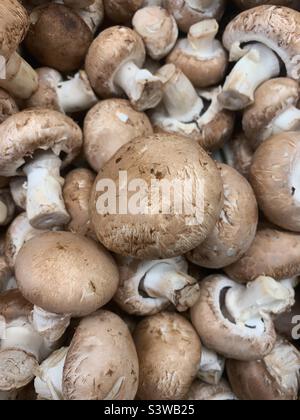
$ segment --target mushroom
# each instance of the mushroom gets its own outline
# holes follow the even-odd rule
[[[297,349],[285,340],[278,338],[274,348],[271,353],[262,360],[245,362],[232,360],[227,360],[227,372],[232,389],[239,399],[244,400],[297,400],[298,398],[300,379],[300,354]]]
[[[260,5],[267,5],[267,4],[284,6],[289,7],[295,9],[299,9],[300,7],[298,0],[234,0],[234,3],[241,9],[248,9],[253,8]]]
[[[143,0],[103,0],[104,4],[105,15],[113,22],[119,24],[128,24],[132,19],[135,13],[143,4]]]
[[[132,337],[127,326],[120,317],[111,312],[105,311],[99,311],[92,315],[83,319],[80,323],[76,331],[67,354],[63,372],[63,395],[65,400],[134,400],[138,386],[139,370],[137,354]]]
[[[89,47],[93,39],[93,33],[89,27],[81,17],[73,10],[61,4],[51,3],[36,8],[31,12],[30,17],[31,24],[25,40],[25,46],[30,53],[41,65],[53,68],[63,73],[66,73],[78,70],[83,62]]]
[[[240,175],[236,170],[225,164],[219,164],[218,167],[220,171],[223,182],[224,194],[224,204],[220,218],[211,234],[196,248],[187,254],[188,259],[194,263],[203,267],[217,269],[225,267],[237,261],[242,257],[252,244],[256,234],[258,219],[258,209],[256,200],[252,188],[245,178]]]
[[[10,117],[0,125],[0,175],[6,176],[27,175],[27,200],[26,207],[28,218],[33,227],[40,229],[48,228],[65,224],[69,221],[69,216],[66,211],[61,195],[61,187],[64,181],[60,176],[60,166],[64,167],[72,161],[79,152],[82,144],[82,133],[78,125],[71,119],[56,111],[44,109],[35,109],[33,110],[25,110]]]
[[[105,163],[118,151],[120,147],[137,137],[151,135],[153,131],[151,124],[146,114],[133,109],[128,100],[115,98],[117,99],[109,99],[101,101],[90,110],[85,117],[83,133],[84,135],[84,154],[90,166],[98,173]]]
[[[255,153],[250,171],[250,182],[254,190],[257,200],[259,206],[269,221],[285,229],[293,231],[300,232],[300,221],[299,217],[300,203],[299,167],[300,157],[300,132],[284,132],[273,137],[262,143]]]
[[[120,272],[120,285],[114,297],[119,306],[128,313],[142,316],[155,314],[167,308],[172,303],[178,311],[185,311],[194,305],[198,299],[199,295],[199,286],[196,280],[187,274],[188,266],[183,257],[161,260],[152,260],[141,261],[128,257],[123,257],[117,256],[117,261]]]
[[[246,286],[240,285],[221,275],[211,275],[200,283],[200,298],[191,310],[191,320],[205,346],[221,355],[238,360],[257,360],[269,354],[275,345],[276,335],[271,315],[276,315],[284,312],[294,304],[294,291],[282,285],[271,278],[262,276]]]
[[[261,84],[271,78],[279,75],[280,69],[278,55],[285,65],[287,74],[292,79],[299,80],[299,61],[300,47],[297,41],[300,33],[300,14],[296,11],[285,7],[264,5],[242,12],[229,23],[223,34],[223,44],[230,53],[231,62],[239,60],[227,79],[222,93],[218,98],[225,108],[236,110],[242,109],[253,103],[255,90]]]
[[[91,218],[98,239],[109,249],[121,255],[142,259],[157,259],[170,258],[182,255],[199,245],[210,233],[219,217],[223,202],[222,181],[218,170],[211,158],[195,143],[183,137],[165,134],[136,138],[123,146],[99,172],[93,187],[91,199]],[[117,207],[117,198],[120,205]]]
[[[182,70],[196,88],[206,88],[220,83],[224,77],[228,62],[227,54],[220,41],[215,39],[219,29],[219,25],[215,19],[207,19],[195,24],[189,28],[188,38],[180,39],[173,50],[167,58],[167,62],[175,65]]]
[[[18,111],[18,107],[13,97],[8,93],[4,90],[0,88],[0,124],[4,122],[6,119],[12,115],[16,114]],[[1,78],[0,80],[0,85],[1,83]]]
[[[220,88],[216,88],[209,90],[196,91],[191,83],[181,70],[177,68],[171,63],[162,67],[157,74],[164,83],[163,90],[163,101],[151,114],[151,120],[154,126],[154,130],[160,132],[176,133],[197,141],[205,149],[212,150],[221,147],[231,136],[234,126],[234,117],[233,113],[221,109],[217,99],[220,92]],[[203,100],[210,103],[207,109],[203,113],[204,107]]]
[[[134,336],[135,343],[139,359],[140,369],[140,379],[137,397],[142,400],[179,400],[184,398],[188,391],[196,375],[201,356],[201,344],[196,332],[188,320],[175,313],[164,312],[153,316],[144,318],[135,329]]]
[[[223,378],[220,383],[215,385],[210,385],[197,380],[194,381],[186,397],[187,400],[200,401],[214,401],[237,400],[237,398],[234,394],[228,383]]]
[[[277,280],[283,280],[287,278],[291,278],[300,274],[300,235],[295,233],[287,232],[275,227],[261,224],[258,229],[255,239],[251,246],[242,258],[235,263],[225,268],[225,271],[228,276],[238,282],[245,283],[255,280],[258,276],[263,275],[272,277]]]
[[[132,29],[125,27],[115,26],[105,30],[94,40],[89,49],[86,59],[85,68],[93,88],[98,96],[104,98],[108,98],[126,93],[132,104],[139,111],[155,107],[160,102],[162,95],[162,84],[159,78],[154,76],[147,69],[141,69],[146,57],[145,49],[142,38]]]
[[[174,17],[161,7],[153,6],[155,7],[145,7],[137,11],[134,16],[132,22],[133,28],[142,38],[145,44],[146,50],[150,57],[155,60],[160,60],[169,54],[176,42],[178,37],[178,28]]]
[[[67,114],[89,110],[98,100],[91,87],[85,71],[81,70],[71,77],[64,81],[61,74],[53,69],[44,67],[36,70],[39,78],[39,85],[38,89],[26,102],[26,108],[32,108],[41,107],[56,110]]]
[[[11,269],[8,265],[6,261],[4,256],[1,255],[0,258],[0,293],[1,293],[11,288],[10,285],[14,282],[10,280],[13,278],[12,277],[12,273]]]
[[[36,73],[26,61],[16,52],[27,31],[29,23],[26,11],[17,0],[2,0],[0,6],[0,19],[1,25],[0,46],[1,61],[0,66],[1,72],[0,83],[0,87],[4,89],[15,97],[25,99],[31,96],[36,89],[38,84]]]
[[[173,14],[177,22],[179,29],[184,32],[188,32],[190,27],[194,24],[199,22],[203,20],[213,18],[219,20],[222,18],[224,12],[225,6],[225,0],[164,0],[163,5],[169,12]]]
[[[63,189],[63,195],[67,211],[70,215],[71,219],[67,227],[69,231],[83,235],[94,236],[90,222],[89,201],[92,188],[95,177],[94,173],[88,169],[82,168],[72,170],[68,173],[65,179],[65,183]]]
[[[201,361],[198,369],[197,378],[207,384],[216,385],[220,384],[224,372],[225,366],[225,359],[221,356],[214,352],[202,346],[202,350]]]
[[[295,290],[295,303],[291,309],[291,310],[284,313],[280,315],[276,318],[274,322],[277,333],[284,337],[289,341],[294,342],[300,339],[294,335],[294,329],[298,327],[294,321],[299,322],[300,308],[300,289],[298,286]]]
[[[5,226],[9,224],[13,218],[15,213],[15,204],[10,193],[9,189],[0,189],[0,226]]]
[[[296,107],[300,97],[300,90],[298,82],[292,79],[286,78],[277,78],[265,82],[256,90],[254,102],[250,107],[245,110],[243,117],[243,129],[253,149],[256,149],[262,142],[276,134],[286,131],[296,131],[300,130],[300,110]]]
[[[26,210],[27,195],[26,182],[26,177],[25,177],[17,176],[19,177],[14,177],[10,179],[9,185],[10,193],[15,204],[19,209]]]

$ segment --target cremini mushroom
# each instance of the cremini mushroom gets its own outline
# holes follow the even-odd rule
[[[221,379],[223,375],[225,367],[225,358],[217,354],[217,353],[202,346],[201,362],[198,369],[197,378],[207,384],[216,385],[220,384]]]
[[[272,137],[261,144],[254,155],[252,165],[250,171],[250,181],[256,196],[258,204],[261,209],[268,220],[284,229],[293,231],[300,232],[300,221],[299,217],[300,203],[299,167],[300,161],[300,132],[283,132]]]
[[[167,10],[160,7],[144,7],[137,11],[133,17],[132,24],[134,29],[142,38],[145,44],[146,50],[150,57],[155,60],[160,60],[167,56],[173,48],[178,38],[178,28],[173,15],[169,14]]]
[[[224,107],[235,110],[242,109],[253,103],[255,90],[261,84],[271,78],[279,75],[280,71],[278,56],[284,63],[288,77],[298,80],[300,76],[299,63],[300,46],[297,40],[300,33],[300,13],[287,7],[264,5],[242,12],[229,23],[223,34],[223,44],[230,53],[230,60],[238,62],[226,80],[223,91],[219,98]]]
[[[104,4],[105,14],[112,22],[119,24],[126,24],[130,23],[135,13],[143,4],[143,0],[103,0]]]
[[[173,14],[181,31],[188,32],[189,28],[194,24],[203,20],[213,18],[219,20],[222,18],[224,12],[225,6],[225,0],[164,0],[163,5],[169,12]]]
[[[71,232],[89,236],[93,236],[93,233],[90,221],[89,202],[92,188],[95,178],[95,174],[88,169],[82,168],[72,170],[68,173],[65,179],[65,183],[63,189],[63,195],[66,208],[71,218],[70,222],[67,226],[67,230],[71,231]]]
[[[183,399],[187,393],[196,375],[201,356],[201,344],[196,332],[188,320],[181,316],[175,313],[162,312],[162,313],[145,318],[139,323],[134,332],[134,339],[139,359],[140,371],[140,378],[138,391],[137,395],[138,399],[147,400],[176,400]]]
[[[223,190],[221,177],[215,163],[199,145],[183,137],[165,134],[137,138],[122,147],[100,171],[93,186],[91,201],[91,217],[94,229],[99,240],[110,250],[124,256],[130,256],[140,259],[152,259],[169,258],[182,255],[199,245],[210,233],[219,217],[223,202]]]
[[[172,63],[182,70],[196,88],[205,88],[219,84],[224,78],[228,62],[227,54],[220,41],[215,38],[219,29],[219,25],[215,19],[208,19],[200,22],[190,27],[188,37],[179,40],[175,47],[167,58],[167,63]]]
[[[267,4],[284,6],[298,10],[300,7],[298,0],[234,0],[234,3],[241,9],[248,9],[253,8],[260,5],[269,5]]]
[[[0,6],[0,18],[1,26],[0,47],[1,61],[0,66],[1,72],[0,83],[0,87],[7,91],[15,97],[24,99],[30,97],[36,89],[38,85],[37,76],[35,72],[31,67],[17,52],[18,47],[25,36],[28,29],[29,21],[26,11],[20,3],[16,0],[2,0]]]
[[[155,131],[160,132],[176,133],[197,141],[204,149],[213,150],[219,148],[229,139],[233,131],[234,125],[234,114],[221,108],[218,102],[218,95],[220,92],[220,88],[215,88],[206,90],[196,91],[189,79],[185,76],[183,72],[172,64],[167,64],[160,69],[157,74],[161,79],[163,83],[163,98],[162,102],[151,114],[151,119]],[[204,102],[208,104],[207,109],[205,109]]]
[[[0,124],[4,122],[8,117],[17,113],[18,111],[18,106],[14,98],[8,93],[4,90],[0,88]],[[0,80],[0,85],[1,83],[1,78]]]
[[[300,97],[300,90],[298,82],[289,78],[275,78],[265,82],[256,90],[255,95],[254,103],[245,110],[243,117],[243,129],[253,149],[256,149],[262,142],[276,134],[287,131],[296,131],[300,130],[300,109],[296,108]]]
[[[91,87],[87,76],[84,70],[77,72],[74,76],[64,80],[61,74],[57,71],[50,68],[44,67],[36,70],[39,78],[39,85],[37,90],[26,102],[26,107],[31,108],[39,107],[52,109],[66,113],[72,113],[89,110],[94,105],[98,102],[98,100]]]
[[[271,315],[276,315],[284,312],[294,304],[294,291],[282,285],[271,278],[262,276],[246,286],[240,285],[221,275],[212,275],[200,283],[200,298],[191,310],[191,320],[205,346],[210,349],[228,358],[233,358],[237,360],[257,360],[269,354],[275,345],[276,335]]]
[[[236,170],[225,164],[218,164],[223,182],[224,196],[224,204],[220,218],[211,234],[196,248],[187,254],[188,259],[194,263],[203,267],[216,269],[225,267],[237,261],[242,257],[252,244],[256,234],[258,219],[258,209],[256,199],[252,189],[247,180],[239,174]]]
[[[137,391],[139,378],[139,367],[137,354],[132,337],[127,326],[120,317],[109,311],[99,311],[92,315],[83,319],[80,323],[76,331],[67,354],[63,372],[63,395],[65,400],[134,400]]]
[[[115,98],[117,99],[109,99],[101,101],[90,110],[85,117],[83,133],[84,135],[84,153],[87,160],[91,167],[98,173],[105,163],[118,151],[120,147],[137,137],[150,135],[154,133],[149,119],[145,113],[139,112],[133,109],[128,100]]]
[[[120,272],[120,284],[114,299],[122,309],[129,313],[141,316],[152,315],[159,312],[168,307],[170,303],[174,305],[178,311],[185,311],[194,305],[198,299],[199,295],[199,286],[196,280],[187,274],[188,269],[188,265],[182,256],[171,259],[138,261],[130,257],[123,257],[117,256],[117,261]]]
[[[242,258],[235,263],[225,268],[227,275],[231,278],[241,283],[246,283],[254,280],[261,275],[269,276],[277,280],[282,280],[296,276],[300,274],[300,234],[284,231],[279,228],[270,225],[260,224],[254,240],[251,246]]]
[[[285,340],[278,338],[275,346],[271,353],[262,360],[246,362],[231,360],[227,360],[227,372],[233,391],[239,399],[244,400],[297,400],[298,398],[300,379],[300,354],[297,349]]]
[[[45,109],[34,109],[20,112],[10,117],[0,125],[0,175],[11,176],[27,174],[27,199],[26,208],[29,221],[34,227],[42,229],[46,227],[59,226],[69,222],[69,217],[64,205],[61,194],[61,188],[64,180],[60,177],[60,168],[71,162],[80,151],[82,140],[82,133],[78,125],[68,117],[59,112]]]
[[[5,226],[9,224],[13,218],[15,213],[15,204],[12,197],[10,192],[9,189],[0,189],[0,226]]]
[[[105,30],[94,40],[89,49],[86,59],[85,68],[93,88],[99,97],[108,98],[115,96],[122,96],[125,92],[134,107],[139,111],[155,107],[160,101],[162,97],[162,84],[159,78],[152,75],[147,69],[141,69],[145,61],[146,55],[145,49],[142,38],[132,29],[125,27],[115,26]]]
[[[207,384],[196,379],[191,386],[189,391],[186,397],[187,400],[200,401],[216,401],[237,400],[237,398],[234,394],[230,386],[226,380],[222,379],[220,383],[215,385]]]

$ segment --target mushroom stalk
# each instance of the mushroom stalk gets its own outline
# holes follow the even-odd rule
[[[288,108],[274,119],[273,120],[271,124],[272,128],[272,134],[278,134],[282,132],[289,131],[296,131],[300,130],[300,110],[293,106],[292,106]]]
[[[38,86],[38,77],[35,71],[21,56],[16,53],[13,53],[6,64],[6,71],[5,78],[0,78],[0,87],[6,90],[13,96],[17,98],[24,99],[28,99],[37,90]]]
[[[184,123],[190,122],[199,117],[204,107],[202,99],[200,98],[192,84],[186,76],[172,64],[166,65],[159,70],[158,75],[164,83],[163,90],[163,103],[170,117],[172,117]]]
[[[203,346],[202,348],[201,361],[199,367],[198,374],[197,372],[197,377],[204,382],[208,384],[215,385],[219,384],[223,375],[225,367],[225,359],[213,351],[209,350]]]
[[[61,159],[50,151],[38,153],[33,160],[28,163],[24,166],[24,172],[27,176],[27,214],[30,224],[37,229],[44,229],[63,225],[69,222],[70,218],[65,208],[62,196],[62,188],[64,181],[60,175]]]
[[[208,9],[216,3],[216,0],[185,0],[189,7],[196,10],[200,10],[203,11],[203,9]]]
[[[58,101],[62,109],[66,113],[71,113],[83,111],[89,109],[98,102],[98,100],[91,87],[85,72],[80,70],[74,77],[69,80],[58,83],[57,87],[56,89],[59,101]]]
[[[102,0],[94,0],[92,3],[76,10],[76,12],[83,20],[87,25],[93,34],[96,32],[102,22],[103,18],[103,5]]]
[[[36,377],[34,382],[35,390],[38,395],[38,398],[44,400],[63,400],[63,394],[62,390],[63,386],[63,371],[68,350],[68,348],[61,348],[53,353],[50,357],[43,362],[36,373]]]
[[[254,102],[254,94],[257,87],[265,81],[270,79],[279,75],[280,71],[280,66],[279,61],[275,53],[271,49],[261,44],[257,43],[245,48],[246,53],[237,63],[227,78],[223,87],[223,91],[219,96],[219,100],[224,108],[235,111],[240,110],[245,108]]]
[[[261,276],[253,282],[248,283],[247,287],[236,285],[238,286],[230,289],[229,290],[226,295],[226,308],[237,324],[238,323],[244,323],[249,320],[261,317],[266,314],[278,315],[284,312],[290,308],[293,304],[295,295],[294,291],[286,287],[273,279],[273,278]]]
[[[32,323],[36,331],[45,339],[49,346],[55,345],[59,339],[63,336],[70,323],[71,316],[67,315],[60,315],[52,313],[45,311],[41,308],[34,306],[32,314]]]
[[[208,19],[198,23],[192,26],[191,27],[188,34],[188,39],[190,47],[195,50],[204,57],[210,57],[214,53],[216,41],[215,38],[219,30],[219,26],[216,20],[212,19]]]
[[[138,110],[143,110],[155,107],[161,100],[161,90],[159,87],[161,83],[160,79],[145,69],[140,69],[133,61],[129,61],[121,66],[117,72],[115,80],[117,85],[119,85],[127,95],[131,102],[135,105]]]
[[[178,311],[185,311],[194,305],[198,299],[199,295],[199,286],[195,279],[185,273],[177,271],[169,264],[165,263],[158,263],[149,270],[146,274],[140,285],[140,289],[149,295],[149,297],[156,298],[164,298],[169,300],[176,307]]]

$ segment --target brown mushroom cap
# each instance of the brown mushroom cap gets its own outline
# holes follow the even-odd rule
[[[70,400],[133,400],[136,394],[138,384],[139,370],[137,354],[134,344],[127,325],[122,321],[120,317],[111,312],[105,311],[100,311],[88,317],[81,321],[72,340],[70,348],[67,354],[64,370],[63,379],[63,392],[65,399]]]
[[[46,150],[51,149],[57,156],[63,151],[65,155],[62,161],[64,166],[70,163],[80,151],[82,140],[82,133],[78,125],[70,118],[59,112],[47,109],[35,109],[20,112],[8,118],[5,122],[0,125],[0,174],[7,176],[13,176],[22,174],[21,166],[25,163],[25,158],[32,156],[36,149],[41,149]]]
[[[224,0],[216,0],[211,3],[208,7],[203,6],[203,2],[200,0],[198,7],[196,1],[184,0],[164,0],[164,6],[169,12],[173,14],[177,22],[179,29],[184,32],[188,32],[189,29],[192,25],[205,19],[212,18],[219,20],[222,18],[224,12],[225,6]]]
[[[250,171],[250,181],[255,193],[259,207],[270,221],[284,229],[293,231],[300,232],[300,220],[299,216],[300,206],[300,193],[299,176],[300,154],[300,133],[296,132],[284,132],[273,137],[262,143],[255,153]]]
[[[246,283],[253,280],[262,275],[271,277],[277,280],[281,280],[299,275],[300,271],[300,234],[286,232],[275,227],[267,226],[260,226],[257,232],[256,236],[252,245],[241,259],[235,263],[225,268],[226,274],[231,278],[241,283]]]
[[[242,12],[229,23],[223,34],[223,44],[228,51],[245,43],[257,41],[265,45],[275,51],[285,64],[288,76],[298,81],[300,77],[299,57],[300,55],[300,13],[286,7],[264,5]]]
[[[44,66],[48,66],[64,73],[73,71],[79,69],[84,60],[86,54],[93,38],[93,34],[82,18],[73,10],[63,5],[52,3],[33,10],[30,16],[31,25],[26,37],[25,42],[26,47],[30,53],[40,63]]]
[[[300,353],[289,343],[279,338],[273,351],[261,361],[256,361],[244,362],[233,360],[227,360],[227,372],[231,386],[239,399],[244,400],[298,400],[299,385]]]
[[[140,382],[137,397],[142,400],[176,400],[183,399],[187,393],[197,373],[197,369],[201,356],[201,344],[196,332],[190,323],[183,317],[175,313],[169,313],[165,312],[150,317],[144,318],[137,326],[134,333],[134,338],[139,359],[140,367]]]
[[[101,169],[106,162],[125,144],[136,137],[149,135],[153,133],[151,124],[146,114],[133,109],[129,101],[121,99],[110,99],[101,101],[97,104],[88,112],[84,122],[84,149],[87,160],[92,168],[97,172]]]
[[[234,0],[234,3],[241,9],[248,9],[253,8],[260,5],[269,5],[267,4],[273,5],[277,5],[289,7],[295,9],[299,9],[300,7],[298,0]]]
[[[98,238],[108,249],[125,256],[130,256],[140,259],[150,259],[169,258],[186,253],[202,242],[212,230],[220,214],[223,202],[222,180],[216,166],[210,157],[195,143],[186,138],[173,135],[163,134],[138,138],[123,146],[114,156],[100,171],[95,182],[91,198],[91,215],[94,228]],[[137,214],[128,207],[127,214],[115,214],[114,209],[99,209],[98,200],[101,204],[101,191],[97,191],[99,182],[110,180],[114,182],[118,192],[120,179],[120,171],[126,171],[128,183],[140,179],[147,188],[146,196],[152,197],[151,212],[145,199]],[[172,197],[169,211],[162,213],[162,200],[151,193],[153,182],[159,181],[161,186],[161,180],[171,183],[178,179],[181,184],[188,181],[193,184],[191,193],[198,205],[190,209],[176,212],[174,199]],[[128,191],[128,202],[135,201],[134,192]],[[185,194],[182,194],[186,205]],[[114,192],[110,198],[114,200]]]
[[[88,238],[67,232],[48,232],[27,241],[18,254],[15,267],[16,280],[21,291],[25,298],[37,306],[47,311],[59,314],[70,314],[74,316],[83,316],[89,314],[98,309],[110,300],[118,287],[119,275],[117,267],[111,255],[101,246]]]
[[[12,115],[16,114],[18,111],[18,107],[15,101],[5,90],[1,89],[0,90],[0,124],[4,122],[6,119]]]
[[[0,294],[0,316],[3,316],[7,322],[11,320],[16,319],[22,317],[29,317],[33,309],[33,305],[24,298],[21,293],[18,289],[13,289]]]
[[[258,88],[255,92],[255,99],[253,104],[244,112],[243,119],[243,129],[247,137],[251,142],[253,149],[256,149],[261,143],[272,135],[272,131],[268,129],[271,121],[287,108],[293,105],[296,106],[300,97],[300,88],[297,81],[287,78],[276,78],[267,81],[260,86]]]
[[[65,179],[65,183],[63,189],[63,196],[66,208],[71,217],[71,220],[68,225],[68,230],[74,233],[85,235],[92,234],[92,229],[90,225],[90,220],[89,203],[91,191],[95,177],[95,174],[90,170],[83,168],[79,168],[73,170],[68,173]]]
[[[227,165],[219,164],[218,167],[220,171],[223,182],[224,194],[224,206],[220,218],[211,234],[206,239],[203,243],[186,255],[192,262],[206,268],[212,268],[216,269],[225,267],[240,259],[245,252],[249,249],[255,237],[258,220],[258,210],[257,203],[252,188],[245,178],[240,175],[237,171]]]
[[[143,0],[103,0],[104,2],[105,15],[113,22],[119,24],[125,24],[130,22],[134,14],[143,4]]]
[[[114,75],[121,65],[128,61],[132,61],[139,67],[143,66],[146,56],[145,48],[141,37],[136,32],[129,28],[118,26],[114,26],[102,31],[99,36],[95,38],[88,51],[85,64],[85,69],[91,84],[97,95],[103,98],[109,98],[113,96],[123,96],[123,91],[114,82]]]

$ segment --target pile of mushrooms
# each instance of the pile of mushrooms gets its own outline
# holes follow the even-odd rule
[[[298,0],[0,0],[0,400],[188,400],[300,400],[300,15]]]

